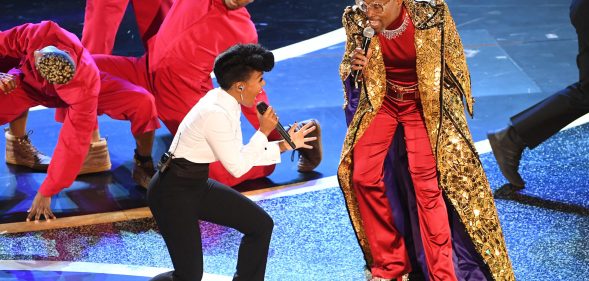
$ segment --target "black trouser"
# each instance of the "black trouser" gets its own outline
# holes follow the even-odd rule
[[[571,7],[570,18],[578,36],[579,52],[577,58],[577,65],[579,69],[579,81],[558,92],[516,115],[511,118],[512,125],[517,133],[530,149],[537,146],[571,122],[589,112],[589,4],[589,0],[573,0]]]
[[[264,280],[267,257],[273,226],[273,222],[271,218],[263,209],[246,197],[233,189],[208,178],[208,164],[196,164],[183,159],[173,159],[168,169],[163,175],[158,172],[151,181],[148,191],[148,203],[166,244],[174,266],[174,271],[155,276],[152,280],[168,280],[191,281],[201,280],[203,273],[203,258],[199,220],[206,221],[236,229],[244,234],[240,244],[236,272],[233,280]]]

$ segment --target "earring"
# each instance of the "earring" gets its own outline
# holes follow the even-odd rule
[[[243,101],[243,95],[244,94],[240,93],[241,100]]]

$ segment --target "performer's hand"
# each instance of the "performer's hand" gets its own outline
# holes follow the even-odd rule
[[[300,148],[312,149],[314,147],[306,143],[308,142],[315,141],[318,137],[305,137],[310,133],[314,131],[316,127],[313,122],[309,122],[299,129],[297,131],[296,129],[298,126],[296,122],[291,126],[288,132],[297,149]],[[293,148],[288,145],[284,146],[289,150]]]
[[[17,77],[13,75],[5,73],[0,72],[0,90],[2,90],[4,94],[8,94],[9,93],[17,87]]]
[[[357,48],[351,53],[350,58],[351,66],[352,70],[362,70],[362,74],[366,76],[366,70],[364,70],[364,68],[368,63],[370,57],[372,53],[371,49],[369,49],[368,54],[365,54],[364,50],[360,48]],[[356,77],[357,80],[361,80],[361,77]]]
[[[28,211],[29,213],[26,220],[27,221],[34,219],[36,222],[40,220],[42,214],[47,221],[52,219],[56,219],[55,215],[52,213],[50,205],[51,205],[51,197],[46,197],[37,192],[30,209]]]
[[[260,126],[259,130],[267,136],[269,136],[271,132],[275,129],[278,122],[278,118],[275,113],[272,107],[273,106],[269,106],[263,115],[262,115],[258,113],[258,117],[260,122]]]

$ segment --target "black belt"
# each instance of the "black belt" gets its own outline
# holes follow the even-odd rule
[[[164,159],[163,156],[158,166],[159,168],[163,161],[167,159],[167,168],[162,171],[160,169],[160,174],[166,172],[170,172],[178,176],[188,178],[200,179],[204,178],[208,178],[209,170],[209,163],[195,163],[188,160],[184,158],[178,158]]]

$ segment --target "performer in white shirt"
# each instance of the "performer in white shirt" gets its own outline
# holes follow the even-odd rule
[[[263,73],[271,70],[275,64],[273,54],[257,44],[240,44],[232,47],[217,57],[214,64],[214,72],[220,87],[209,91],[190,111],[181,123],[169,150],[171,161],[162,160],[158,171],[151,181],[148,191],[148,203],[167,246],[175,270],[155,276],[152,280],[177,280],[188,281],[201,280],[203,273],[203,262],[201,236],[198,220],[202,220],[233,228],[245,234],[240,245],[236,270],[233,280],[263,280],[273,225],[271,217],[261,208],[245,196],[231,188],[208,178],[209,163],[219,160],[232,175],[239,177],[255,166],[280,163],[280,153],[292,148],[283,141],[269,142],[267,137],[276,127],[278,119],[271,106],[263,115],[259,115],[260,127],[247,144],[243,145],[240,123],[241,105],[254,107],[254,100],[265,85]],[[308,123],[295,132],[296,123],[288,132],[297,148],[313,148],[307,142],[314,141],[316,137],[306,137],[315,127]]]

